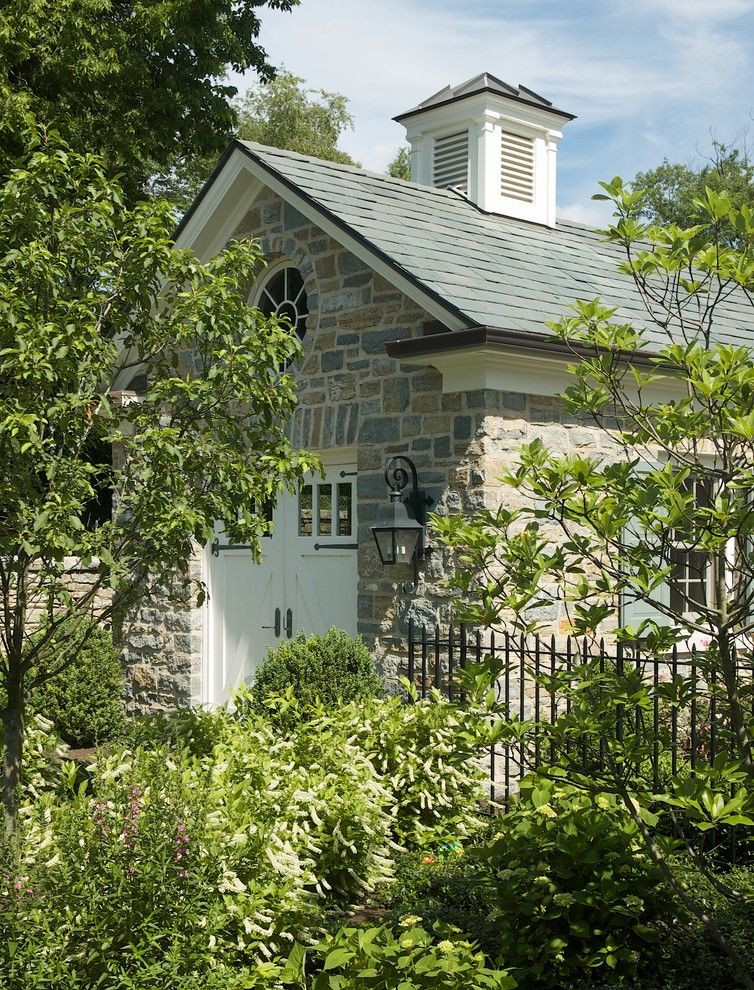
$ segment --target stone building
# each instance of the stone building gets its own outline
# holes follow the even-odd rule
[[[598,296],[619,307],[618,318],[640,321],[645,311],[629,280],[617,274],[617,251],[584,225],[555,219],[556,156],[562,128],[573,117],[524,87],[512,87],[486,74],[437,94],[397,119],[408,129],[413,182],[236,140],[229,148],[180,225],[176,243],[209,258],[232,238],[257,237],[269,262],[251,290],[250,304],[288,315],[302,341],[303,355],[290,370],[298,382],[299,404],[290,426],[295,445],[321,453],[327,474],[310,479],[296,497],[281,496],[262,564],[253,565],[245,548],[230,547],[221,532],[213,544],[197,550],[193,573],[207,583],[210,599],[200,609],[189,600],[146,604],[130,623],[125,646],[135,708],[221,702],[236,683],[251,676],[269,648],[300,630],[322,631],[334,625],[361,634],[391,675],[410,619],[447,622],[451,599],[444,585],[448,563],[438,551],[422,558],[417,588],[405,591],[411,568],[381,563],[371,529],[386,498],[385,465],[392,456],[410,457],[435,512],[447,513],[500,504],[499,473],[514,461],[519,444],[539,436],[554,450],[595,449],[606,442],[600,432],[568,418],[557,397],[567,383],[567,356],[547,332],[545,321],[559,319],[576,299]],[[565,632],[564,617],[552,611],[553,630]]]

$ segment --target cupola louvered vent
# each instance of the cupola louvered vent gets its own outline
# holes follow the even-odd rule
[[[468,131],[458,133],[438,138],[434,141],[433,185],[442,188],[456,187],[468,193]]]
[[[501,195],[528,203],[534,202],[534,139],[509,132],[503,131],[501,149]]]

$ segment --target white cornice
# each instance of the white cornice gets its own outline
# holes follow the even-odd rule
[[[558,356],[534,353],[529,349],[506,348],[490,344],[471,347],[439,350],[433,353],[401,357],[401,364],[434,367],[442,374],[442,392],[447,394],[485,389],[541,396],[557,396],[574,383],[574,377],[567,368],[574,363],[574,355]],[[673,383],[669,378],[646,388],[643,395],[646,402],[668,401],[684,395],[682,382]]]

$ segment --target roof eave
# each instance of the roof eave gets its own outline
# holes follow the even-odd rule
[[[468,329],[437,333],[414,338],[409,338],[387,343],[386,350],[389,356],[400,360],[418,357],[428,357],[445,352],[484,348],[503,349],[514,348],[565,357],[593,357],[596,349],[574,342],[568,343],[555,336],[479,325]],[[622,358],[641,366],[655,368],[657,355],[647,351],[622,352]]]
[[[577,119],[575,115],[551,106],[544,106],[540,103],[533,100],[528,100],[518,96],[502,94],[487,85],[469,93],[457,96],[423,107],[417,107],[391,118],[396,122],[402,123],[406,120],[435,110],[439,108],[477,96],[482,93],[490,93],[501,99],[511,100],[537,109],[543,112],[558,116],[567,121]]]

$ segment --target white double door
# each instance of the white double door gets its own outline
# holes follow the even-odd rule
[[[352,461],[328,460],[325,477],[309,476],[296,495],[282,494],[272,515],[274,533],[262,540],[262,561],[255,565],[247,548],[230,546],[221,531],[209,552],[209,616],[206,701],[223,703],[237,686],[251,679],[270,648],[295,636],[298,632],[321,633],[334,626],[355,635],[357,618],[356,471]]]

